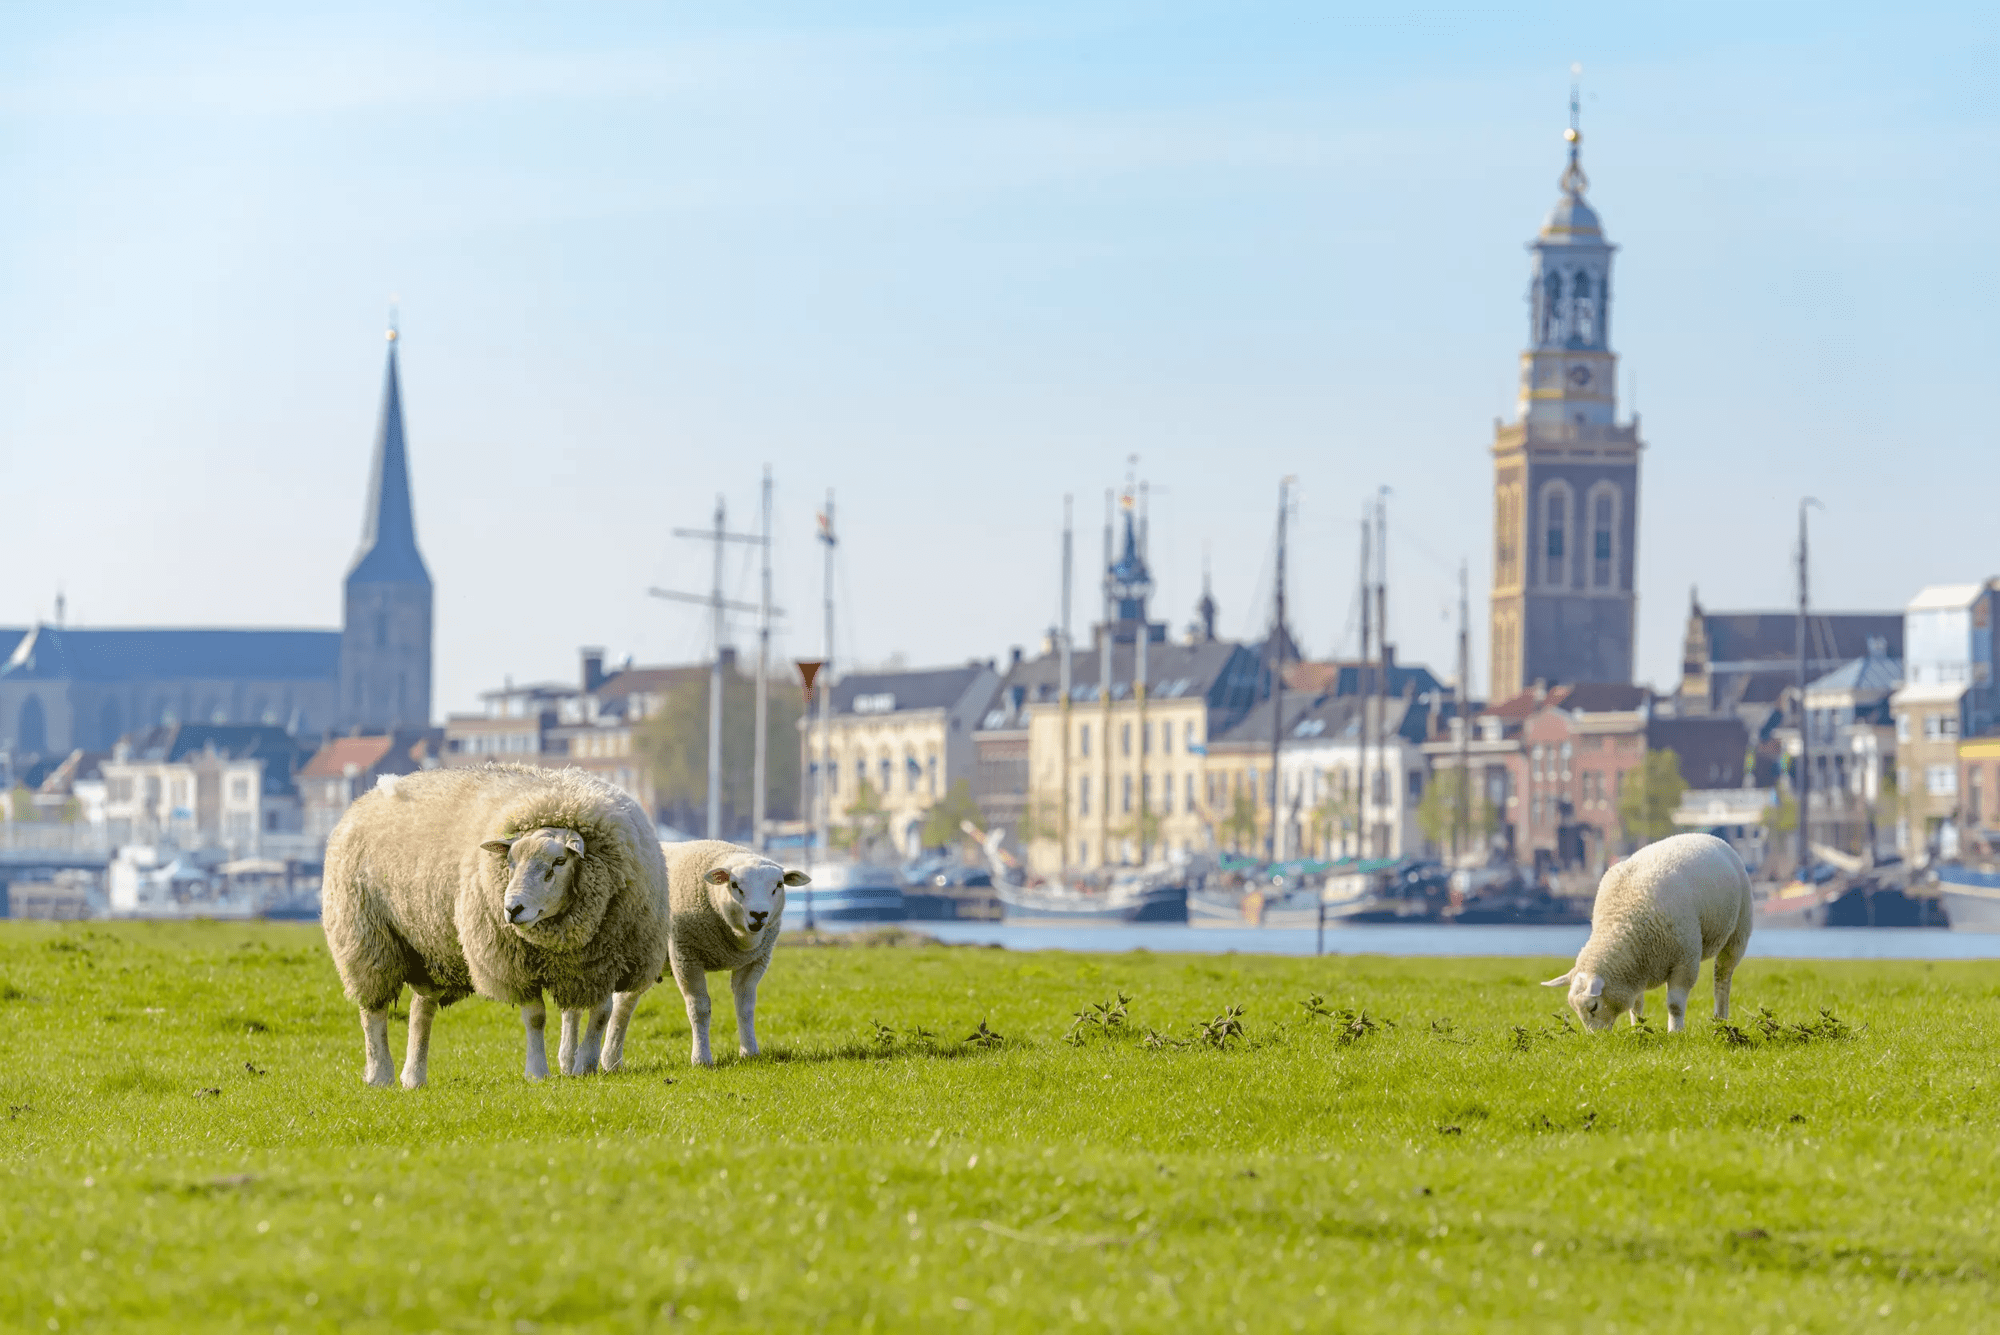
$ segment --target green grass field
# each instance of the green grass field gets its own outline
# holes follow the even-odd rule
[[[1576,1034],[1553,1016],[1561,994],[1534,986],[1562,961],[1033,955],[964,948],[782,948],[762,991],[763,1058],[691,1071],[684,1017],[670,981],[640,1008],[622,1074],[525,1083],[516,1013],[475,998],[439,1017],[426,1091],[364,1089],[359,1026],[311,925],[0,924],[0,1327],[28,1330],[239,1328],[260,1330],[887,1329],[1808,1331],[2000,1329],[2000,964],[1779,963],[1751,956],[1736,981],[1739,1032]],[[1073,1011],[1123,994],[1127,1021],[1071,1029]],[[717,988],[717,1036],[734,1034],[726,988]],[[1241,1035],[1213,1020],[1241,1005]],[[962,1042],[984,1021],[997,1045]]]

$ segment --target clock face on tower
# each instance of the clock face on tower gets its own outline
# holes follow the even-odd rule
[[[1592,377],[1591,369],[1587,365],[1577,364],[1570,367],[1567,374],[1569,383],[1572,387],[1581,390],[1590,384]]]

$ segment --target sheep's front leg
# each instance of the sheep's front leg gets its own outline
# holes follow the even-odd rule
[[[593,1073],[599,1069],[599,1056],[613,1001],[608,997],[591,1008],[574,1012],[582,1026],[582,1033],[571,1054],[567,1069],[568,1074],[575,1076]],[[568,1043],[570,1012],[565,1012],[565,1043]]]
[[[732,972],[732,991],[736,1014],[740,1054],[744,1056],[756,1056],[759,1050],[755,1032],[755,1009],[758,984],[769,963],[768,955]]]
[[[393,1068],[387,1038],[387,1024],[388,1010],[387,1006],[375,1010],[361,1009],[360,1016],[364,1035],[365,1057],[364,1082],[369,1086],[386,1087],[394,1083]]]
[[[413,991],[409,1017],[409,1036],[401,1082],[404,1089],[415,1089],[426,1085],[428,1049],[433,1021],[440,1007],[434,999]]]
[[[606,1026],[601,1067],[604,1072],[612,1072],[621,1068],[624,1039],[636,1006],[646,989],[642,988],[637,991],[614,993],[609,1020]]]
[[[583,1011],[576,1009],[564,1008],[560,1015],[560,1035],[558,1057],[558,1070],[565,1075],[579,1074],[575,1067]]]
[[[1669,974],[1667,988],[1668,1032],[1681,1032],[1685,1030],[1686,1020],[1687,998],[1695,981],[1695,971],[1684,968],[1678,968]]]
[[[1643,991],[1637,994],[1629,1012],[1634,1026],[1638,1026],[1644,1020],[1644,1010],[1646,995]]]
[[[549,1074],[545,1044],[546,1008],[543,1000],[538,997],[520,1008],[525,1034],[526,1057],[524,1074],[529,1080],[545,1080]]]
[[[670,963],[675,979],[682,993],[692,1033],[691,1064],[707,1066],[712,1064],[709,1036],[711,1006],[705,975],[699,966],[683,959],[676,952],[670,951]]]

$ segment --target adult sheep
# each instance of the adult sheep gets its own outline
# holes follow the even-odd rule
[[[758,1053],[754,1021],[757,986],[770,962],[780,929],[786,888],[807,885],[810,878],[802,871],[790,870],[752,850],[724,841],[705,840],[663,844],[672,906],[668,961],[684,1000],[692,1032],[692,1064],[712,1065],[707,972],[730,971],[741,1055]]]
[[[1684,1030],[1687,998],[1704,960],[1714,957],[1713,987],[1716,1018],[1727,1019],[1732,974],[1746,950],[1752,927],[1752,899],[1747,871],[1737,853],[1725,842],[1707,834],[1681,834],[1650,844],[1608,870],[1600,882],[1592,914],[1592,931],[1571,970],[1543,985],[1568,987],[1568,1001],[1588,1029],[1606,1030],[1628,1009],[1636,1023],[1642,1017],[1645,991],[1666,984],[1669,1032]]]
[[[437,1010],[473,993],[520,1006],[526,1034],[526,1076],[546,1078],[545,991],[564,1012],[559,1069],[574,1076],[596,1068],[601,1041],[605,1070],[617,1068],[633,1003],[661,974],[667,951],[668,905],[665,867],[651,820],[629,796],[582,770],[498,764],[427,771],[385,781],[351,805],[328,840],[322,896],[324,930],[347,995],[361,1009],[368,1085],[391,1084],[386,1013],[406,983],[413,991],[402,1083],[408,1089],[425,1084],[430,1027]],[[630,998],[613,1013],[614,992]]]

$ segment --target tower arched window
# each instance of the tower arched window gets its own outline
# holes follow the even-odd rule
[[[1541,341],[1549,343],[1558,342],[1561,337],[1561,309],[1562,283],[1558,273],[1551,271],[1545,276],[1542,308],[1543,322]]]
[[[1543,561],[1543,585],[1550,587],[1561,588],[1570,586],[1570,561],[1571,490],[1568,484],[1559,481],[1546,484],[1542,490],[1542,529],[1540,551]]]
[[[1614,591],[1621,587],[1618,541],[1621,495],[1612,483],[1602,482],[1592,488],[1587,502],[1589,542],[1588,559],[1589,585],[1593,590]]]
[[[1587,273],[1580,271],[1573,276],[1572,283],[1571,318],[1571,331],[1574,341],[1579,344],[1588,345],[1594,342],[1596,329],[1595,306],[1591,281]]]

